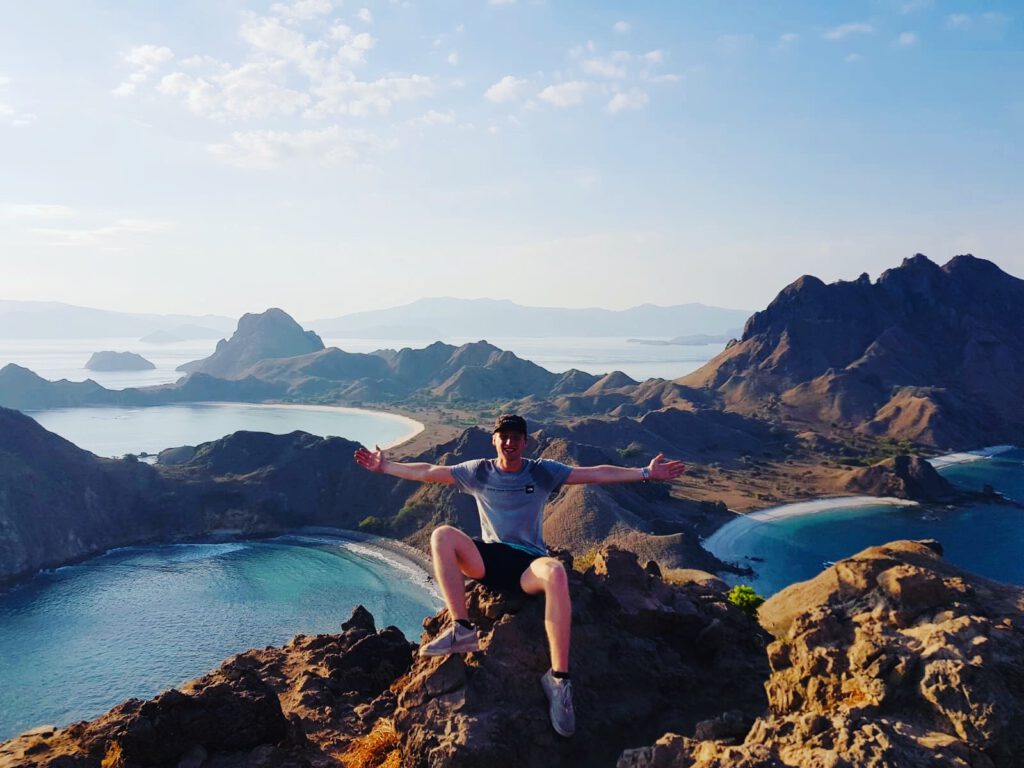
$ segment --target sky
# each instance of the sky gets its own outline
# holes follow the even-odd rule
[[[877,274],[920,251],[939,263],[969,252],[1024,278],[1024,8],[1012,2],[885,0],[858,2],[557,2],[553,0],[269,0],[137,0],[0,0],[0,299],[57,301],[123,311],[236,315],[275,306],[308,320],[397,305],[430,296],[509,299],[525,305],[610,308],[691,302],[758,310],[799,275],[813,274],[827,281]]]

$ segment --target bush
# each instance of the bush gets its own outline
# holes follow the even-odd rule
[[[375,516],[368,516],[358,523],[358,530],[373,533],[382,533],[386,526],[383,520]]]
[[[757,593],[753,588],[747,585],[737,585],[730,590],[727,596],[728,601],[739,608],[750,617],[756,618],[757,612],[760,606],[765,602],[765,598]]]

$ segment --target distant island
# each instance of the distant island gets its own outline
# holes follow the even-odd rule
[[[471,336],[478,337],[526,336],[531,337],[621,337],[664,334],[666,329],[679,334],[726,333],[742,324],[750,314],[748,310],[723,308],[694,303],[670,306],[642,305],[623,310],[611,310],[595,308],[579,309],[525,306],[507,300],[442,298],[426,298],[399,307],[350,314],[334,318],[304,322],[322,336],[337,337],[393,339],[400,338],[433,340]]]
[[[93,371],[128,371],[151,370],[157,368],[154,364],[140,355],[132,352],[101,351],[92,354],[83,368]]]
[[[182,324],[169,329],[159,329],[140,338],[141,342],[157,344],[166,344],[194,340],[220,339],[223,335],[223,331],[215,329],[192,324]]]
[[[668,340],[630,338],[626,342],[655,346],[695,346],[720,343],[726,343],[740,336],[742,331],[738,329],[719,334],[697,334],[677,336]]]

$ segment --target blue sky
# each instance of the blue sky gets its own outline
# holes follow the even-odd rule
[[[351,0],[128,2],[42,0],[6,4],[0,31],[0,298],[52,300],[131,311],[242,313],[277,305],[302,318],[331,316],[439,295],[505,298],[532,305],[624,307],[692,302],[757,309],[802,273],[833,280],[878,273],[920,250],[939,263],[970,251],[1024,277],[1024,148],[1024,37],[1016,4],[914,0],[821,3],[705,2],[562,3],[536,0],[357,2]]]

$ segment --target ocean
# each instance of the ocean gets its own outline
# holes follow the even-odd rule
[[[764,521],[745,517],[737,518],[711,536],[705,544],[718,558],[753,568],[754,576],[727,576],[729,583],[750,585],[766,597],[795,582],[812,578],[830,563],[852,555],[865,548],[900,539],[934,539],[942,543],[947,560],[970,571],[995,580],[1024,585],[1024,508],[1014,505],[975,503],[956,507],[880,504],[846,507],[837,499],[837,506],[828,510]],[[978,491],[988,484],[1007,498],[1024,503],[1024,450],[1015,449],[987,458],[940,467],[939,472],[960,489]]]
[[[338,632],[356,604],[362,604],[374,615],[378,628],[394,624],[417,643],[423,619],[441,607],[419,572],[397,559],[384,559],[370,548],[327,536],[297,534],[269,540],[122,548],[88,561],[46,572],[0,595],[0,741],[41,724],[63,725],[97,716],[129,697],[146,698],[214,669],[227,657],[247,649],[282,644],[297,634]]]

